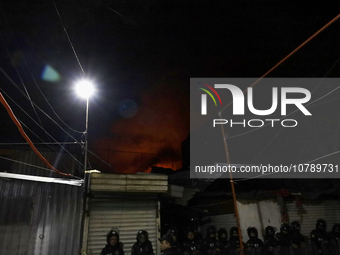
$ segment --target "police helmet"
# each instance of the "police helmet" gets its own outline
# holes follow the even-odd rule
[[[107,234],[106,238],[107,236],[107,242],[109,245],[110,239],[111,237],[116,236],[117,238],[117,243],[119,243],[119,233],[115,230],[110,230]]]
[[[339,223],[335,223],[332,228],[332,232],[338,234],[340,234],[340,224]]]
[[[178,231],[176,227],[173,227],[169,229],[169,232],[171,236],[178,236]]]
[[[222,229],[219,229],[217,233],[218,233],[218,239],[226,239],[228,238],[228,234],[226,229],[224,228],[220,228]]]
[[[236,227],[232,227],[230,230],[230,237],[234,236],[238,236],[238,228]]]
[[[267,236],[271,236],[275,235],[275,228],[271,226],[267,226],[265,229],[265,235]]]
[[[248,236],[251,237],[258,237],[258,231],[256,227],[248,227],[247,232]]]
[[[188,227],[187,229],[186,227],[185,234],[192,233],[196,234],[196,232],[192,227]]]
[[[148,240],[148,232],[145,230],[139,230],[137,233],[136,238],[137,242],[139,238],[146,238],[144,239]]]
[[[287,223],[283,223],[280,228],[280,230],[281,232],[286,234],[290,233],[291,228],[289,224]]]
[[[291,224],[291,229],[294,231],[300,231],[301,227],[300,223],[297,221],[293,221]]]
[[[316,223],[316,229],[325,230],[326,230],[327,226],[327,225],[326,221],[322,219],[318,219]]]
[[[207,228],[207,233],[208,235],[212,234],[216,234],[217,231],[215,226],[212,225]]]

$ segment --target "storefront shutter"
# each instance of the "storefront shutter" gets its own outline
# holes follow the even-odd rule
[[[290,222],[295,221],[300,222],[301,226],[301,233],[306,236],[310,238],[310,232],[315,229],[316,221],[321,218],[327,222],[327,231],[331,231],[332,227],[334,223],[340,223],[340,205],[339,201],[331,200],[332,201],[315,202],[317,201],[304,202],[302,205],[303,209],[301,214],[299,216],[295,201],[290,201],[286,203]]]
[[[120,240],[124,245],[124,251],[125,255],[131,254],[131,247],[136,241],[136,235],[139,230],[146,230],[149,234],[149,239],[152,243],[155,254],[157,254],[158,242],[157,237],[159,236],[158,231],[159,219],[157,219],[158,215],[158,201],[155,196],[145,197],[129,196],[124,196],[118,197],[96,198],[91,199],[90,206],[89,234],[88,238],[87,255],[99,255],[101,251],[106,245],[106,235],[110,230],[112,228],[118,228],[120,233]]]

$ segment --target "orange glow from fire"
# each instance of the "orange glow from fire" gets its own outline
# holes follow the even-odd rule
[[[189,132],[189,99],[181,88],[180,84],[174,84],[174,86],[168,85],[159,85],[155,88],[142,96],[142,99],[136,115],[129,119],[122,119],[111,126],[111,136],[102,138],[96,141],[94,145],[95,153],[115,168],[115,172],[124,173],[150,172],[152,166],[157,166],[166,168],[170,168],[175,170],[181,168],[182,164],[181,157],[181,143],[187,136]]]

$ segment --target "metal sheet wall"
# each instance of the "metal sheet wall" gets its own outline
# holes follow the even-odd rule
[[[156,197],[132,197],[127,195],[122,197],[102,198],[97,198],[91,199],[90,206],[90,215],[88,239],[87,250],[87,255],[98,255],[105,246],[106,244],[106,234],[114,227],[119,229],[120,233],[120,240],[124,245],[124,250],[125,254],[130,254],[132,245],[136,242],[136,233],[140,230],[146,230],[149,234],[149,240],[152,242],[154,251],[156,254],[158,243],[158,226],[159,222],[157,222],[158,212],[158,202]]]
[[[331,229],[334,223],[340,223],[340,205],[339,201],[334,200],[332,201],[326,201],[320,202],[314,201],[308,202],[304,202],[303,205],[304,212],[300,215],[298,215],[298,211],[295,202],[291,201],[286,203],[289,216],[290,222],[295,221],[299,221],[301,225],[301,233],[306,236],[310,237],[310,233],[315,227],[316,221],[321,218],[327,221],[327,231],[331,231]]]
[[[236,222],[236,218],[234,214],[223,214],[225,215],[220,215],[205,217],[203,220],[211,219],[211,222],[202,226],[202,236],[205,237],[206,237],[206,232],[207,228],[211,225],[214,225],[218,231],[220,228],[224,228],[228,231],[228,235],[231,227],[237,226]]]
[[[31,150],[8,150],[8,157],[17,161],[17,162],[8,161],[10,162],[9,168],[1,168],[1,171],[5,171],[9,173],[23,174],[40,176],[61,178],[60,175],[51,170],[44,169],[40,169],[32,166],[47,168],[40,158]],[[84,168],[81,162],[76,161],[78,156],[74,156],[67,153],[60,153],[40,150],[40,153],[55,167],[61,172],[70,173],[77,176],[83,178],[83,170]],[[5,160],[0,158],[0,166]],[[20,163],[18,162],[28,163],[30,165]]]
[[[23,254],[27,255],[64,254],[79,254],[81,234],[81,224],[83,197],[83,187],[78,187],[67,185],[36,182],[1,178],[0,181],[0,254]]]

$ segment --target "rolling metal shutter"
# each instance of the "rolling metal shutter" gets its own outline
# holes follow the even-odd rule
[[[158,211],[158,199],[154,196],[151,197],[121,196],[120,197],[104,198],[91,198],[89,228],[89,232],[87,250],[87,255],[99,255],[106,244],[106,234],[114,227],[119,229],[120,235],[120,240],[124,245],[124,251],[125,255],[131,254],[131,247],[136,241],[136,235],[139,230],[146,230],[149,234],[149,239],[152,243],[155,254],[158,254],[158,241],[159,235],[158,228],[159,224]]]
[[[339,201],[333,201],[326,201],[318,203],[314,201],[308,202],[303,203],[303,207],[304,211],[301,216],[298,213],[295,202],[287,202],[286,204],[289,216],[290,222],[295,221],[300,222],[301,226],[301,233],[309,238],[311,232],[315,227],[316,221],[321,218],[327,222],[327,231],[331,231],[332,227],[334,223],[340,223],[340,205]]]
[[[237,226],[235,214],[224,214],[224,215],[220,215],[205,217],[203,220],[211,219],[211,222],[202,226],[202,236],[205,237],[206,237],[206,232],[207,228],[211,225],[214,225],[218,231],[220,228],[224,228],[228,231],[228,235],[229,235],[229,231],[231,227],[233,227]]]

